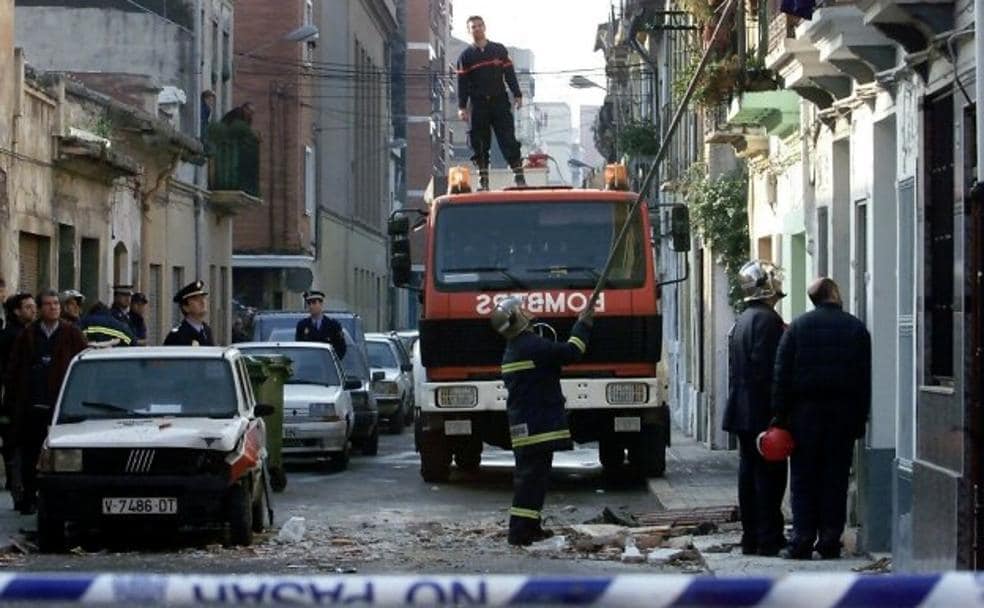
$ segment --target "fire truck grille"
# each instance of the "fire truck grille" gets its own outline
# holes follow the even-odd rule
[[[422,320],[419,324],[422,358],[425,367],[495,366],[501,363],[505,342],[490,326],[488,318],[461,320]],[[655,315],[646,317],[606,317],[596,318],[584,363],[650,363],[659,361],[661,355],[662,329],[661,317]],[[542,319],[551,325],[558,333],[558,340],[567,340],[575,320],[571,318]]]

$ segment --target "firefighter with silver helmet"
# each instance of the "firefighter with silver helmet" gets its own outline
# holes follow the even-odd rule
[[[782,318],[774,309],[783,296],[781,271],[771,262],[754,260],[745,264],[737,274],[746,307],[729,333],[729,389],[722,429],[738,435],[740,456],[738,480],[739,504],[743,530],[741,542],[742,552],[747,555],[775,556],[785,546],[784,521],[781,506],[787,483],[787,466],[785,460],[775,462],[766,460],[758,450],[757,437],[769,427],[773,415],[771,405],[773,370],[778,345],[785,326]]]
[[[491,314],[491,326],[507,340],[501,368],[503,380],[508,392],[507,409],[511,441],[515,457],[514,494],[510,515],[508,542],[512,545],[526,545],[552,536],[552,532],[543,528],[541,512],[545,498],[554,451],[571,449],[573,444],[566,420],[565,402],[560,383],[562,366],[579,361],[586,352],[594,314],[593,306],[588,306],[580,314],[567,342],[558,342],[542,337],[534,332],[530,317],[517,297],[508,297],[497,304]]]

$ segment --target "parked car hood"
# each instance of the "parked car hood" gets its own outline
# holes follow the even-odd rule
[[[57,424],[51,427],[48,439],[49,448],[181,448],[210,449],[224,452],[233,450],[246,429],[248,422],[244,417],[219,419],[201,418],[161,418],[90,420],[68,424]]]
[[[342,392],[342,388],[338,386],[331,386],[307,384],[288,384],[284,386],[284,400],[285,408],[295,408],[307,410],[310,403],[337,403]]]

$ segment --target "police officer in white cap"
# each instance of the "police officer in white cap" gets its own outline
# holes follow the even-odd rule
[[[184,315],[182,323],[170,331],[164,341],[164,345],[171,346],[214,346],[211,330],[204,320],[208,311],[205,283],[199,279],[182,288],[174,297],[173,301],[179,305]]]

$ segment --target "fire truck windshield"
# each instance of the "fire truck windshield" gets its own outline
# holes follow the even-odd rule
[[[441,291],[467,291],[505,289],[517,287],[548,287],[564,289],[591,289],[605,266],[613,242],[624,222],[630,203],[619,201],[577,201],[573,202],[492,202],[443,207],[437,215],[434,248],[435,284]],[[636,216],[622,245],[616,253],[607,289],[635,288],[644,285],[646,241],[640,216]]]

